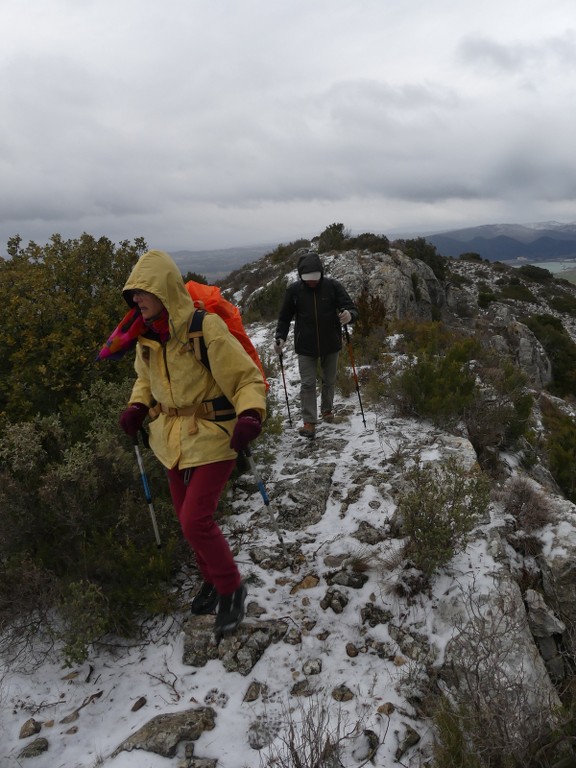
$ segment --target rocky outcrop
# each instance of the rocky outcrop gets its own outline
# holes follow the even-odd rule
[[[546,388],[552,382],[552,368],[551,363],[541,344],[527,326],[516,319],[510,306],[494,302],[490,307],[486,314],[479,322],[479,326],[490,338],[490,344],[498,352],[515,362],[520,369],[525,373],[531,387],[538,389]]]
[[[445,302],[444,288],[429,266],[417,259],[412,259],[399,250],[391,249],[389,253],[365,254],[355,251],[324,257],[327,274],[339,280],[344,284],[351,295],[358,296],[363,292],[380,299],[384,305],[387,319],[411,317],[422,321],[430,321],[434,315],[433,308],[441,308]]]
[[[442,690],[456,713],[476,712],[474,739],[477,748],[496,749],[508,745],[517,758],[522,756],[536,734],[541,734],[554,725],[554,713],[559,711],[561,703],[533,637],[520,589],[503,563],[492,575],[493,582],[482,584],[472,582],[455,590],[445,604],[439,604],[438,613],[454,625],[454,637],[447,644],[443,663],[439,672]]]
[[[543,596],[555,620],[546,624],[546,635],[552,637],[556,648],[560,647],[572,658],[576,658],[576,592],[574,586],[576,582],[576,508],[567,501],[556,501],[556,507],[559,520],[547,530],[547,535],[542,553],[537,558],[542,574],[542,584]]]

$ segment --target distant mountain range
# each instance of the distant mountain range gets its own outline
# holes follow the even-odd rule
[[[576,258],[576,223],[566,224],[555,222],[544,222],[527,225],[509,224],[491,224],[423,236],[426,240],[437,248],[438,253],[444,256],[457,258],[463,253],[471,252],[479,254],[483,259],[494,261],[526,260],[530,262],[562,260]]]
[[[516,261],[539,262],[576,259],[576,223],[566,224],[555,222],[544,222],[527,225],[511,224],[490,224],[427,235],[423,235],[426,241],[434,245],[441,256],[457,258],[463,253],[473,252],[490,261]],[[220,280],[239,268],[258,260],[278,247],[278,242],[258,245],[209,250],[181,250],[170,253],[184,274],[194,272],[207,278],[210,284]]]
[[[171,252],[171,255],[183,274],[194,272],[207,278],[211,284],[243,266],[257,260],[277,247],[278,243],[253,246],[244,246],[221,249],[191,251],[193,250],[183,250]]]

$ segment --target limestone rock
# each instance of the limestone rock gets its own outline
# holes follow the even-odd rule
[[[184,638],[183,663],[195,667],[205,666],[209,660],[220,659],[226,671],[236,671],[243,675],[248,675],[269,645],[280,641],[287,632],[287,623],[282,621],[245,620],[232,636],[225,637],[218,645],[214,639],[214,616],[193,616],[184,625]]]
[[[34,719],[35,718],[30,718],[23,724],[20,730],[19,737],[21,739],[29,738],[31,736],[39,733],[42,727],[42,724]]]
[[[167,758],[175,757],[179,742],[198,739],[204,731],[214,730],[216,713],[211,707],[200,707],[182,712],[171,714],[162,714],[155,717],[127,739],[115,750],[112,756],[116,756],[123,751],[131,751],[135,749],[149,751]]]
[[[49,747],[49,744],[47,739],[40,737],[31,742],[22,749],[18,756],[20,758],[32,758],[37,757],[47,751]]]

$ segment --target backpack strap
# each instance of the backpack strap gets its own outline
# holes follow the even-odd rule
[[[197,308],[193,315],[188,335],[190,346],[194,353],[197,360],[201,363],[210,371],[210,365],[208,357],[207,348],[204,338],[202,327],[203,320],[207,310]]]
[[[206,310],[197,308],[192,318],[188,334],[189,340],[189,348],[193,351],[196,358],[207,370],[211,372],[207,349],[202,328],[204,318],[207,313]],[[201,411],[198,415],[209,420],[218,421],[226,421],[235,418],[236,414],[232,403],[223,395],[212,400],[203,401],[201,405]],[[172,415],[186,415],[184,414],[169,414]]]

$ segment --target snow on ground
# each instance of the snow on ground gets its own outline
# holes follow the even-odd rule
[[[285,532],[286,541],[300,541],[307,561],[298,573],[259,570],[243,548],[237,559],[243,574],[257,572],[259,583],[249,588],[249,597],[267,610],[262,619],[283,618],[302,629],[302,643],[296,646],[281,642],[269,648],[247,677],[225,671],[220,660],[210,661],[203,669],[182,665],[183,625],[186,615],[177,615],[151,624],[149,641],[129,647],[95,651],[83,666],[65,670],[54,657],[29,674],[4,671],[0,679],[0,768],[64,768],[172,768],[183,758],[183,744],[173,760],[137,750],[110,757],[118,745],[157,714],[178,712],[199,705],[211,705],[217,713],[215,730],[203,733],[195,744],[194,756],[218,759],[218,768],[259,768],[266,763],[267,749],[257,752],[248,744],[247,730],[257,722],[277,738],[271,747],[282,753],[282,737],[290,717],[300,720],[315,707],[329,712],[334,730],[339,717],[346,732],[356,727],[374,732],[381,743],[372,765],[390,767],[408,725],[420,733],[421,743],[403,756],[403,766],[420,766],[431,739],[430,727],[418,719],[406,696],[417,682],[418,665],[401,655],[386,623],[368,628],[361,622],[360,611],[370,599],[392,613],[390,624],[426,634],[439,659],[452,632],[436,609],[442,599],[458,599],[453,579],[439,578],[432,601],[423,597],[409,606],[386,591],[382,545],[363,545],[350,536],[363,520],[380,527],[395,506],[382,491],[382,483],[366,481],[341,515],[341,493],[353,486],[358,476],[378,478],[398,446],[427,446],[427,460],[439,455],[437,434],[414,422],[391,419],[365,408],[367,427],[363,425],[356,391],[336,404],[352,414],[340,424],[320,425],[313,445],[299,437],[298,376],[290,341],[285,351],[284,362],[293,427],[286,424],[271,468],[266,468],[268,490],[274,506],[274,486],[286,463],[304,463],[312,474],[325,461],[336,463],[333,479],[334,490],[321,521],[305,531]],[[324,558],[329,554],[360,553],[370,561],[369,579],[362,589],[347,589],[350,601],[341,615],[319,607],[327,586],[321,577],[318,586],[291,594],[293,586],[308,573],[325,574]],[[17,756],[30,739],[18,739],[21,726],[31,716],[43,723],[39,736],[47,738],[51,747],[44,755],[24,761]],[[471,546],[463,557],[462,572],[480,579],[490,570],[490,558],[484,547]],[[319,693],[309,698],[289,695],[294,683],[303,680],[305,662],[320,660],[321,673],[309,677]],[[250,327],[255,345],[269,354],[272,348],[272,328]],[[350,766],[361,765],[365,738],[362,734],[348,744]],[[262,510],[262,499],[255,485],[239,522]],[[248,704],[243,699],[252,680],[267,685],[268,695]],[[286,417],[283,380],[279,374],[271,383],[274,397]],[[332,689],[344,683],[354,694],[352,701],[337,703],[331,696]],[[278,543],[272,528],[260,532],[271,547]],[[132,706],[141,697],[146,697],[146,705],[134,712]],[[345,651],[350,642],[360,651],[354,658]],[[390,652],[374,652],[379,643]],[[254,445],[254,457],[258,462],[258,443]],[[77,719],[62,721],[76,711]]]

